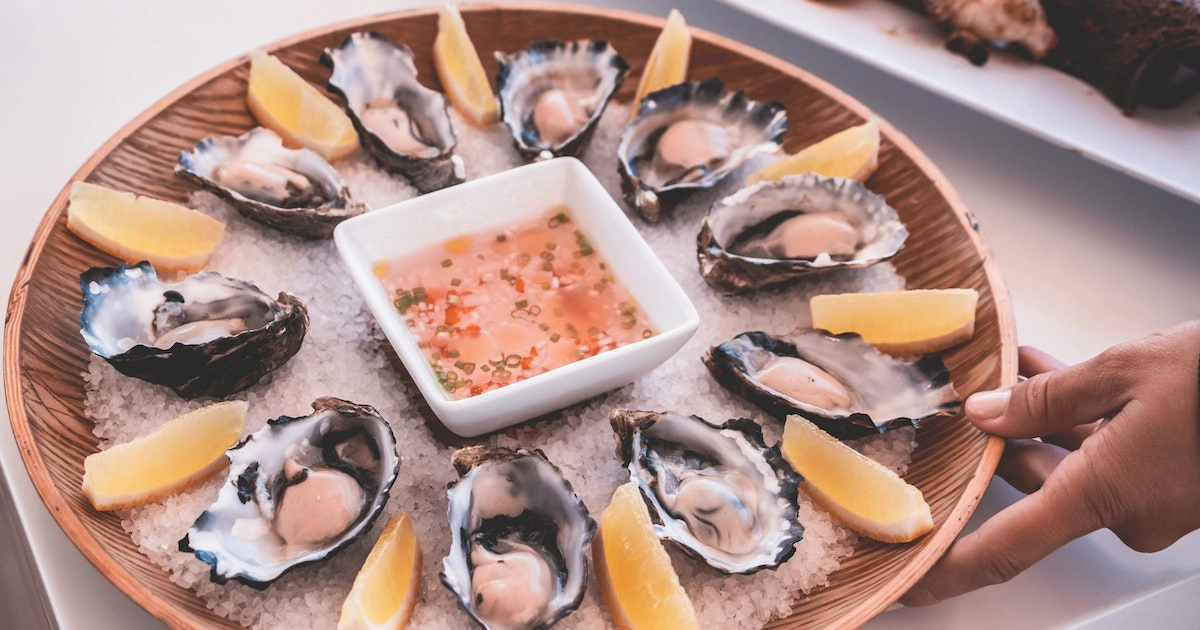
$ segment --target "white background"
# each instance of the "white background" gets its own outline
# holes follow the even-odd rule
[[[818,74],[866,103],[912,138],[944,171],[978,219],[1003,268],[1013,298],[1021,343],[1038,345],[1069,361],[1083,360],[1111,344],[1132,339],[1200,315],[1200,296],[1194,280],[1200,265],[1200,207],[1111,170],[721,4],[707,0],[613,0],[602,4],[664,16],[673,3],[684,11],[690,24],[746,42]],[[74,171],[120,127],[179,85],[215,65],[277,39],[335,21],[432,3],[423,1],[213,0],[186,3],[145,0],[5,0],[0,6],[0,40],[5,44],[0,73],[4,107],[0,122],[0,213],[0,282],[10,285],[39,220]],[[1016,580],[927,609],[887,612],[873,623],[879,627],[1038,627],[1090,623],[1097,627],[1194,625],[1200,600],[1200,536],[1194,535],[1158,554],[1144,555],[1125,550],[1111,534],[1102,531],[1065,547]],[[0,551],[0,627],[38,627],[47,623],[37,603],[41,597],[63,628],[152,628],[156,623],[101,576],[66,539],[34,491],[4,421],[0,433]],[[1018,498],[1005,484],[996,481],[984,500],[977,521]],[[1095,135],[1119,133],[1119,129],[1096,128]]]

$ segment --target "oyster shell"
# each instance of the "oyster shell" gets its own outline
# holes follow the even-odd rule
[[[529,451],[477,446],[460,449],[453,455],[453,464],[461,479],[450,487],[448,516],[452,538],[450,552],[443,560],[442,582],[457,595],[460,607],[484,628],[548,628],[578,608],[587,589],[588,547],[597,525],[571,487],[540,450]]]
[[[499,66],[496,81],[502,119],[510,130],[517,149],[527,161],[577,155],[584,149],[609,100],[621,84],[630,65],[605,41],[577,40],[573,41],[536,41],[528,48],[511,56],[497,51],[496,56]]]
[[[821,271],[865,267],[890,259],[902,248],[909,232],[883,197],[873,193],[854,180],[825,177],[810,173],[757,184],[743,189],[715,203],[706,216],[697,239],[697,252],[701,274],[710,285],[723,292],[739,293],[793,280]]]
[[[225,199],[244,216],[281,230],[309,238],[330,238],[336,225],[346,219],[367,211],[366,205],[353,200],[345,184],[334,168],[317,153],[308,149],[293,150],[284,147],[281,138],[270,130],[258,126],[239,137],[225,136],[203,138],[192,150],[181,153],[175,169],[176,175],[200,185]]]
[[[299,350],[309,325],[306,306],[296,297],[281,292],[275,301],[249,282],[227,278],[215,272],[202,272],[174,282],[160,280],[148,261],[136,265],[89,269],[79,277],[84,301],[80,317],[81,334],[92,352],[105,359],[123,374],[169,387],[186,400],[202,396],[223,397],[256,384],[262,376],[282,365]]]
[[[391,429],[372,407],[328,397],[313,401],[314,414],[303,417],[280,416],[227,452],[230,468],[227,483],[223,485],[215,502],[201,514],[178,545],[181,552],[191,552],[211,566],[210,579],[219,584],[232,579],[262,590],[289,569],[328,558],[368,530],[386,503],[400,463]]]
[[[852,439],[911,424],[957,415],[962,401],[952,384],[949,371],[939,357],[927,356],[911,361],[902,361],[880,352],[853,333],[835,335],[820,329],[799,329],[784,337],[775,337],[762,332],[746,332],[710,349],[702,360],[719,383],[778,418],[796,413],[804,416],[838,439]]]
[[[780,565],[793,555],[804,529],[798,520],[798,483],[803,480],[781,456],[778,446],[766,448],[760,425],[748,419],[732,419],[718,427],[698,417],[671,412],[654,412],[614,409],[610,420],[617,439],[617,453],[649,505],[657,534],[676,543],[685,551],[723,572],[746,574]]]
[[[394,44],[376,31],[350,34],[339,47],[325,50],[320,62],[333,69],[328,84],[329,89],[343,95],[346,102],[345,108],[358,132],[364,149],[387,171],[405,176],[422,194],[460,183],[465,179],[465,167],[461,158],[453,153],[456,142],[444,95],[419,84],[412,51],[406,46]]]
[[[626,126],[618,148],[619,170],[626,202],[648,221],[655,221],[691,191],[712,186],[753,156],[778,150],[788,124],[783,106],[778,103],[760,103],[747,98],[743,92],[728,92],[719,79],[681,83],[649,94],[641,101],[637,116]]]

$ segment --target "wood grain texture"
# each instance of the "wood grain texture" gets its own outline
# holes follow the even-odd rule
[[[28,472],[47,506],[69,537],[104,575],[152,614],[174,628],[232,627],[138,552],[115,514],[94,512],[80,491],[83,458],[98,448],[91,423],[82,413],[88,351],[78,332],[80,271],[115,262],[65,230],[66,186],[41,222],[12,290],[5,325],[4,381],[13,429]],[[868,186],[889,198],[914,236],[893,263],[911,288],[971,287],[981,292],[974,339],[944,355],[961,393],[1016,383],[1016,341],[1010,302],[997,265],[960,199],[941,173],[912,143],[885,121],[879,120],[882,139],[880,167]],[[895,600],[932,565],[959,533],[988,485],[1003,446],[999,439],[986,437],[961,419],[924,426],[906,478],[920,488],[931,505],[937,530],[913,544],[891,546],[863,540],[830,578],[830,586],[798,597],[793,616],[770,623],[771,628],[860,626]],[[177,155],[208,134],[240,134],[254,124],[244,100],[248,63],[244,57],[227,62],[176,90],[130,123],[92,156],[72,178],[174,201],[184,201],[192,187],[171,175]],[[792,151],[874,115],[868,109],[830,85],[789,64],[722,37],[695,29],[690,78],[718,77],[756,99],[781,101],[786,107],[793,127],[785,146]],[[468,5],[461,9],[489,75],[495,75],[495,62],[486,51],[523,49],[533,39],[608,39],[634,67],[617,98],[629,102],[663,20],[617,11],[556,5]],[[265,47],[323,90],[328,72],[316,62],[323,48],[335,46],[350,32],[371,28],[414,49],[422,83],[439,88],[430,52],[436,30],[436,10],[430,9],[353,21],[307,33]]]

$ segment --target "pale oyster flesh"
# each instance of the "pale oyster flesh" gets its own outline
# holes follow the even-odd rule
[[[326,49],[321,59],[322,63],[332,68],[329,89],[343,95],[346,102],[345,108],[358,132],[364,148],[386,170],[404,176],[421,192],[428,192],[463,182],[466,169],[460,157],[453,154],[456,141],[447,108],[445,95],[419,84],[412,51],[406,46],[394,44],[376,31],[350,34],[338,48]]]
[[[573,41],[536,41],[528,48],[511,56],[497,52],[496,56],[499,66],[496,81],[502,119],[510,130],[518,150],[526,160],[578,155],[584,148],[611,97],[620,86],[629,66],[606,41],[577,40]]]
[[[400,463],[391,429],[373,408],[333,398],[320,398],[313,403],[314,415],[296,418],[280,416],[227,452],[231,471],[216,500],[195,522],[179,544],[180,551],[191,552],[211,566],[210,578],[219,584],[233,579],[261,590],[293,567],[326,559],[368,530],[386,503]]]
[[[873,193],[854,180],[825,177],[810,173],[757,184],[743,189],[715,203],[706,216],[697,239],[697,255],[702,275],[711,286],[724,292],[737,293],[795,280],[817,272],[865,267],[890,259],[902,248],[909,233],[895,212],[882,197]]]
[[[284,292],[273,300],[249,282],[226,278],[214,272],[203,272],[175,281],[161,281],[148,261],[136,265],[89,269],[79,277],[84,302],[80,317],[81,333],[92,352],[105,359],[121,373],[172,388],[180,397],[223,396],[245,389],[289,359],[299,350],[308,328],[308,314],[302,301]]]
[[[829,433],[841,439],[853,439],[899,427],[956,415],[962,402],[951,381],[949,371],[939,357],[929,356],[910,361],[900,360],[880,352],[853,333],[835,335],[818,329],[801,329],[777,338],[762,332],[746,332],[709,349],[703,360],[719,383],[782,420],[789,414],[801,414]]]
[[[611,414],[611,423],[617,438],[617,453],[650,506],[657,534],[678,544],[684,550],[723,572],[746,574],[778,566],[792,556],[805,528],[797,520],[799,474],[781,457],[778,446],[766,448],[760,426],[749,419],[735,419],[717,427],[698,417],[669,412],[649,412],[617,409]]]
[[[786,113],[779,103],[760,103],[747,98],[743,92],[728,92],[720,80],[686,82],[651,93],[642,100],[636,118],[627,125],[618,148],[618,163],[626,202],[648,221],[655,221],[692,190],[710,187],[755,155],[777,151],[788,126]]]
[[[481,627],[495,629],[526,629],[550,627],[579,607],[587,588],[588,550],[596,525],[569,484],[541,452],[477,446],[457,450],[452,461],[461,479],[448,490],[449,504],[448,515],[452,539],[449,554],[443,559],[442,582],[456,594],[460,605]]]
[[[310,238],[330,238],[336,225],[346,219],[366,211],[366,206],[353,200],[345,184],[334,168],[318,154],[308,149],[295,150],[284,147],[281,138],[271,130],[257,127],[238,137],[229,136],[209,137],[202,140],[189,152],[182,152],[175,169],[176,175],[200,185],[225,199],[243,215],[278,229]]]

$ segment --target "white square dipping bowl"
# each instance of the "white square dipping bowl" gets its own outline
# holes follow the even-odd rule
[[[447,428],[460,436],[471,437],[495,431],[564,407],[631,382],[667,360],[687,342],[699,327],[699,316],[693,304],[600,183],[580,161],[572,158],[560,158],[528,165],[434,192],[347,220],[336,227],[334,237],[338,251],[376,319],[432,410]],[[443,389],[408,326],[373,270],[373,265],[467,233],[501,229],[542,214],[557,205],[566,205],[571,216],[643,310],[658,334],[481,394],[456,401]]]

